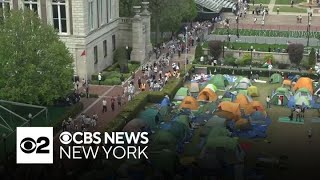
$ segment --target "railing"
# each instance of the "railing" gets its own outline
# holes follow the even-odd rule
[[[120,19],[120,23],[128,24],[126,23],[132,23],[132,18],[128,18],[122,17]]]

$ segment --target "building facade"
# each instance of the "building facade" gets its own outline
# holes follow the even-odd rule
[[[119,0],[0,0],[0,12],[8,11],[11,9],[29,9],[35,11],[44,23],[51,24],[56,30],[61,39],[66,45],[74,59],[74,67],[75,75],[81,78],[86,78],[90,79],[91,75],[101,71],[113,63],[113,54],[117,47],[123,47],[127,46],[132,47],[132,60],[137,61],[146,61],[146,54],[151,50],[150,35],[150,14],[147,9],[149,3],[143,3],[144,10],[140,13],[141,6],[137,6],[135,11],[137,15],[133,18],[119,18]],[[141,38],[133,38],[137,36]]]

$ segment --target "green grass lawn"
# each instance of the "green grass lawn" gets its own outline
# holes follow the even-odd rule
[[[263,4],[269,4],[270,2],[270,0],[254,0],[255,5],[259,5],[260,3]],[[251,7],[252,5],[252,0],[251,0],[249,4]]]
[[[255,11],[256,7],[259,7],[259,4],[258,4],[254,6],[251,5],[249,8],[249,14],[251,14],[254,9]],[[263,6],[262,10],[264,8],[268,8],[268,6]]]
[[[287,5],[291,5],[291,0],[276,0],[276,3],[275,4]],[[303,2],[307,2],[304,0],[294,0],[294,4],[297,4]]]
[[[239,29],[239,32],[240,36],[255,36],[274,37],[282,37],[301,38],[307,38],[308,36],[308,32],[306,31],[288,31],[270,30],[261,30],[243,29]],[[213,33],[213,34],[222,35],[227,35],[228,33],[226,29],[224,28],[217,28]],[[311,32],[310,33],[310,38],[317,38],[319,35],[320,37],[320,32],[313,31]],[[236,29],[229,29],[229,34],[234,35],[238,32],[237,31]]]
[[[279,11],[281,15],[281,12],[285,12],[300,13],[307,13],[307,9],[305,8],[301,8],[286,6],[276,6],[273,8],[273,12],[277,12],[277,8],[279,7]]]

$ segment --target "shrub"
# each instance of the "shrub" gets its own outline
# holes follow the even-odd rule
[[[52,126],[54,129],[54,133],[56,133],[61,130],[62,126],[61,127],[63,120],[67,120],[70,117],[74,118],[82,111],[84,107],[83,103],[79,102],[78,103],[70,107],[70,109],[65,113],[63,115],[60,119],[51,123],[50,126]]]
[[[267,63],[269,62],[270,59],[273,66],[275,64],[275,60],[273,54],[265,54],[264,57],[264,63],[268,62]]]
[[[316,49],[312,48],[309,54],[308,62],[309,66],[313,67],[314,66],[316,62],[316,57],[315,50]]]
[[[236,63],[236,59],[233,55],[233,53],[227,53],[225,54],[224,63],[227,65],[231,65],[232,66],[236,65],[237,61]]]
[[[296,65],[299,65],[300,64],[303,57],[304,49],[304,45],[302,44],[289,44],[288,47],[288,51],[290,62]]]
[[[246,65],[250,64],[251,60],[251,54],[249,53],[245,53],[242,58],[239,62],[239,65],[243,66]]]
[[[104,85],[121,85],[122,82],[121,81],[119,77],[112,77],[114,78],[109,78],[104,80],[102,83]]]
[[[222,52],[223,44],[221,41],[217,40],[212,40],[214,41],[209,41],[208,45],[210,52],[211,56],[212,56],[216,59],[218,59],[220,56]]]
[[[99,98],[99,95],[97,94],[90,94],[89,92],[89,98]],[[81,92],[80,97],[85,98],[86,97],[86,93],[82,93]]]

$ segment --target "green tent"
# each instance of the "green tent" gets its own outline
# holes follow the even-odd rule
[[[210,133],[209,133],[207,138],[210,139],[218,137],[223,137],[232,135],[231,134],[229,130],[228,130],[224,127],[212,127]]]
[[[177,92],[174,98],[174,100],[178,101],[182,101],[185,97],[189,95],[189,89],[184,87],[181,87]]]
[[[179,123],[180,123],[186,126],[187,127],[189,127],[190,119],[189,121],[189,116],[185,115],[182,115],[178,116],[176,121]]]
[[[205,88],[209,88],[210,89],[214,92],[218,91],[217,90],[217,87],[215,85],[211,84],[207,84]]]
[[[280,74],[276,73],[272,74],[272,75],[269,80],[271,84],[272,83],[281,83],[283,80],[282,76]]]
[[[291,95],[290,94],[289,90],[286,88],[280,87],[276,89],[275,93],[271,98],[271,99],[270,103],[276,105],[278,105],[279,96],[283,96],[283,104],[281,105],[287,105]]]
[[[217,104],[214,102],[209,102],[211,103],[206,103],[206,104],[200,107],[196,114],[202,115],[200,114],[205,113],[208,112],[206,111],[212,112],[217,109]]]
[[[236,150],[236,149],[238,145],[238,138],[234,138],[226,136],[219,136],[217,137],[208,137],[206,143],[205,147],[208,149],[210,149],[214,150],[218,147],[222,147],[226,149],[227,150]]]
[[[311,93],[309,89],[305,88],[299,88],[296,92],[296,93],[300,92],[306,95],[307,97],[307,95],[311,95]]]
[[[245,78],[241,76],[238,76],[235,82],[235,83],[239,83],[241,79]]]
[[[155,129],[158,123],[163,121],[163,118],[157,109],[149,108],[144,111],[140,112],[140,115],[139,113],[138,118],[143,120],[151,129]]]
[[[246,96],[248,96],[248,91],[246,90],[238,90],[238,94],[242,94]]]
[[[164,106],[160,108],[159,111],[160,114],[163,119],[163,121],[169,120],[167,119],[170,117],[170,113],[171,107],[167,106]]]
[[[212,84],[216,86],[219,89],[225,89],[225,87],[229,85],[229,83],[227,79],[222,75],[220,74],[216,74],[218,75],[215,75],[212,77],[211,78],[208,83],[208,84]]]
[[[295,104],[297,105],[301,105],[299,106],[304,105],[310,107],[311,107],[310,102],[307,98],[308,97],[302,96],[300,96],[300,97],[296,99]]]
[[[225,127],[225,123],[226,119],[215,115],[216,116],[214,116],[206,122],[205,127],[211,128],[215,128],[217,127],[221,128]]]
[[[148,153],[149,161],[151,162],[152,166],[153,169],[166,174],[173,177],[179,164],[179,158],[177,152],[174,150],[164,149],[160,151],[152,151]]]

